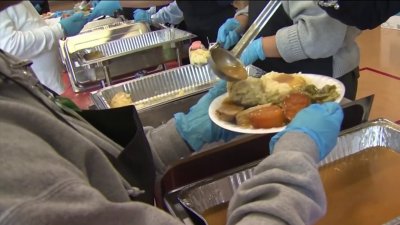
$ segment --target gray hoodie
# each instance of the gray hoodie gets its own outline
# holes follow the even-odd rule
[[[177,219],[155,207],[143,203],[130,201],[126,184],[99,148],[106,149],[112,154],[118,155],[123,148],[110,140],[77,115],[60,110],[51,100],[35,90],[31,89],[27,80],[20,80],[32,93],[9,81],[0,78],[0,224],[30,224],[34,225],[53,224],[63,225],[76,224],[102,224],[106,225],[127,224],[183,224]],[[312,224],[326,212],[326,200],[316,165],[318,154],[314,142],[303,133],[287,133],[276,145],[274,153],[257,166],[254,177],[240,186],[230,203],[229,210],[229,224],[291,224],[295,225]],[[176,132],[174,121],[172,120],[160,128],[147,128],[147,134],[156,163],[160,171],[170,162],[190,153],[186,145]],[[3,60],[5,56],[0,53],[0,72],[12,76],[18,72],[9,69],[8,64]]]

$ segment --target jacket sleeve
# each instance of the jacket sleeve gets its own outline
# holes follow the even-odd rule
[[[22,31],[18,30],[14,23],[13,18],[17,17],[16,13],[17,12],[11,9],[0,12],[0,48],[14,55],[24,59],[28,58],[32,58],[39,55],[45,51],[49,51],[54,45],[58,45],[58,40],[64,37],[63,29],[59,23],[57,23],[49,26],[45,26],[27,31]]]
[[[378,26],[400,11],[400,2],[387,0],[383,1],[379,0],[377,1],[338,1],[339,9],[334,9],[333,7],[321,6],[330,16],[346,24],[351,26],[355,26],[362,30],[368,29],[372,29]]]
[[[293,25],[278,30],[276,36],[277,48],[283,59],[287,62],[293,62],[309,58],[313,59],[330,57],[336,53],[342,46],[348,26],[331,17],[313,1],[282,1],[282,4],[286,12],[293,21]]]
[[[192,152],[181,136],[179,134],[176,129],[175,123],[175,119],[171,119],[166,123],[156,128],[150,127],[143,127],[147,138],[150,145],[157,174],[159,175],[163,174],[169,165],[181,158],[189,156]]]
[[[262,161],[255,169],[253,177],[247,181],[241,184],[230,202],[229,209],[229,217],[228,224],[247,225],[251,224],[264,225],[273,225],[282,224],[298,225],[313,224],[326,213],[326,200],[325,195],[316,164],[318,158],[315,144],[308,136],[302,133],[297,133],[291,132],[282,136],[276,145],[274,153]]]
[[[176,2],[177,1],[174,1],[167,6],[163,7],[156,13],[151,16],[153,22],[158,23],[168,23],[176,25],[182,22],[184,18],[183,17],[183,13],[178,6]]]

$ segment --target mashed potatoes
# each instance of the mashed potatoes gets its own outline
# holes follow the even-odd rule
[[[271,103],[276,104],[282,101],[285,96],[292,92],[304,89],[307,84],[304,78],[298,75],[294,74],[286,74],[274,72],[270,72],[259,78],[248,77],[248,79],[229,84],[228,88],[229,96],[230,100],[237,104],[242,105],[248,107],[265,104]]]
[[[189,55],[190,63],[194,65],[202,65],[207,64],[207,61],[210,56],[210,52],[208,50],[204,49],[197,49],[195,50],[191,50],[189,53]]]
[[[110,105],[111,108],[114,108],[121,107],[133,104],[130,94],[123,92],[119,92],[115,94],[111,100]]]
[[[288,95],[290,92],[302,90],[307,84],[307,83],[304,78],[298,75],[294,74],[286,74],[274,72],[270,72],[260,78],[262,83],[264,87],[264,92],[268,95],[276,95],[274,94],[283,95]]]

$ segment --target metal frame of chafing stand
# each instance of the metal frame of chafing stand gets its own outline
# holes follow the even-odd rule
[[[96,66],[92,67],[93,66],[89,65],[88,64],[89,68],[102,67],[104,72],[105,78],[101,80],[100,81],[101,87],[103,88],[111,85],[111,79],[109,65],[111,64],[111,60],[107,60],[94,64]],[[172,49],[173,48],[174,48],[176,53],[176,59],[179,67],[180,66],[182,65],[181,55],[178,47],[177,46],[175,42],[173,42],[170,44]],[[174,32],[174,28],[172,24],[171,28],[170,33],[172,37],[171,37],[173,40]],[[166,69],[165,68],[164,64],[162,64],[164,69]],[[161,28],[169,28],[167,27],[161,26],[163,27]]]
[[[172,26],[171,28],[158,24],[153,25],[160,30],[169,30],[170,39],[175,41],[166,42],[160,45],[150,46],[138,52],[135,52],[118,57],[105,58],[100,60],[94,60],[87,62],[80,56],[77,54],[67,54],[62,52],[65,56],[65,61],[68,61],[69,63],[64,62],[67,68],[69,79],[74,92],[79,92],[98,87],[103,88],[111,85],[113,78],[118,77],[122,78],[123,74],[129,75],[127,74],[134,72],[139,72],[142,70],[156,66],[162,65],[165,70],[165,66],[164,63],[175,59],[180,67],[182,64],[182,58],[189,54],[186,48],[189,47],[191,39],[196,36],[192,34],[184,39],[175,40],[175,30]],[[87,81],[82,82],[78,76],[81,75],[83,76],[92,74],[96,75],[95,79],[88,78]],[[101,70],[94,71],[91,73],[87,73],[77,70],[78,66],[84,70],[101,68]],[[126,67],[122,66],[128,64],[131,71],[126,71]],[[79,66],[73,65],[72,64],[78,60]],[[62,51],[67,52],[66,46]],[[99,74],[100,71],[105,74]],[[112,74],[120,74],[114,76]]]

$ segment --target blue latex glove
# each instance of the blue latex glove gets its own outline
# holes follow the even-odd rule
[[[87,18],[85,17],[83,13],[76,13],[71,16],[60,20],[60,23],[63,29],[66,36],[68,37],[73,36],[79,33],[87,22]]]
[[[237,34],[236,29],[240,27],[240,24],[238,20],[234,18],[228,18],[225,23],[219,28],[217,38],[217,42],[221,44],[223,48],[228,49],[234,45],[239,41],[240,37],[238,33]]]
[[[149,23],[153,22],[151,20],[151,14],[145,10],[141,9],[136,9],[133,13],[133,15],[135,22],[144,22]]]
[[[232,132],[219,127],[210,120],[208,113],[209,106],[214,99],[227,91],[226,88],[226,81],[221,80],[212,88],[198,101],[196,105],[192,106],[187,114],[182,113],[178,113],[174,115],[176,122],[176,127],[178,132],[185,141],[190,145],[193,150],[197,151],[201,149],[204,144],[222,140],[226,141],[230,140],[240,134]]]
[[[262,42],[262,37],[259,38],[251,42],[245,49],[241,55],[240,58],[244,65],[246,66],[251,64],[258,60],[265,60],[266,56],[263,49]]]
[[[92,12],[89,16],[88,20],[91,21],[96,18],[104,15],[113,16],[114,16],[115,11],[121,9],[120,1],[118,0],[102,0],[104,1],[100,1],[94,8]]]
[[[270,142],[270,148],[271,152],[273,151],[275,144],[279,139],[283,135],[287,132],[295,131],[296,132],[302,132],[308,135],[316,144],[319,151],[320,161],[335,147],[340,130],[340,128],[343,118],[343,113],[342,109],[338,103],[332,102],[322,104],[313,104],[302,110],[298,112],[294,119],[290,122],[284,130],[280,132],[273,136]]]

